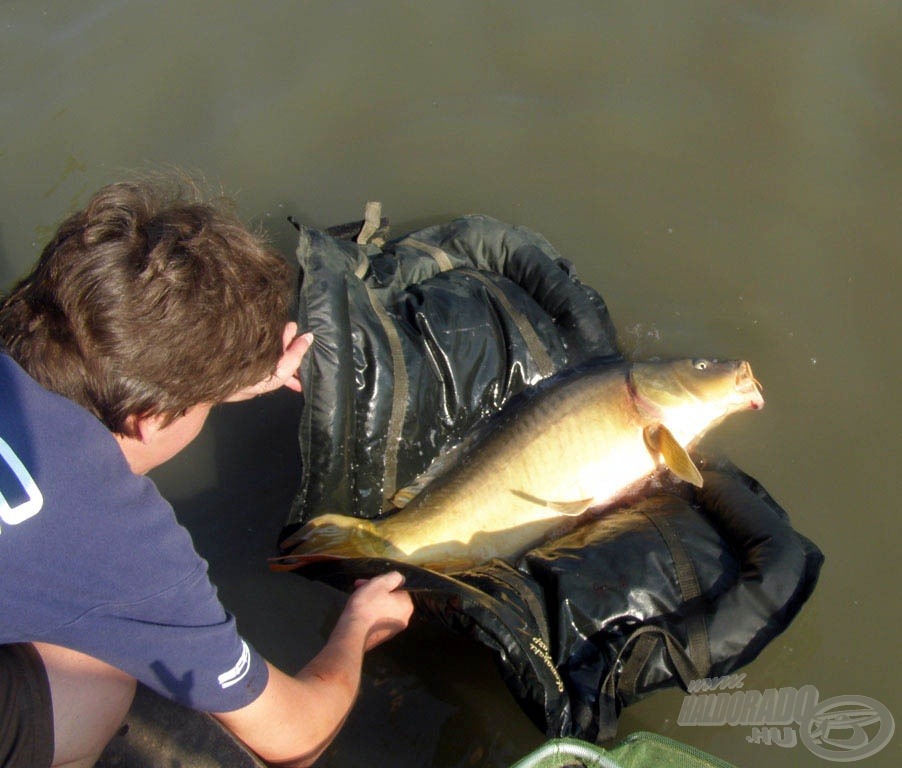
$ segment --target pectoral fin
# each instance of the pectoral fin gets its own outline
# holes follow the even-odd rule
[[[534,504],[551,509],[557,513],[566,516],[579,516],[588,509],[594,500],[591,498],[565,502],[542,499],[533,495],[517,490],[510,491],[515,495]]]
[[[698,487],[702,487],[703,481],[701,474],[685,449],[664,425],[649,425],[643,431],[643,436],[646,444],[653,453],[660,455],[666,465],[677,477]]]

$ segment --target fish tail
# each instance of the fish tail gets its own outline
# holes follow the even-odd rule
[[[341,515],[327,514],[313,519],[292,536],[292,540],[299,542],[287,555],[270,559],[270,569],[275,570],[292,570],[315,562],[351,558],[379,557],[385,555],[386,548],[384,540],[379,537],[371,521]]]

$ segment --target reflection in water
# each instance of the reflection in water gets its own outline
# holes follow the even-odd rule
[[[764,484],[828,556],[820,587],[796,623],[748,668],[750,687],[816,684],[824,696],[862,693],[892,706],[900,700],[876,659],[895,657],[895,607],[886,597],[885,570],[874,565],[895,558],[898,448],[898,254],[902,236],[899,213],[900,17],[895,4],[557,4],[368,4],[278,1],[237,11],[218,5],[94,0],[76,5],[3,4],[0,15],[5,126],[1,145],[0,284],[5,287],[34,260],[51,226],[93,189],[130,168],[174,162],[238,192],[242,213],[265,227],[287,256],[294,247],[288,213],[316,227],[358,218],[365,199],[381,199],[397,234],[465,212],[483,212],[542,232],[607,299],[625,347],[638,357],[698,355],[749,359],[768,386],[768,411],[726,424],[711,439]],[[262,561],[283,518],[298,469],[292,430],[299,404],[279,399],[218,415],[206,440],[160,474],[244,630],[278,663],[295,666],[316,646],[334,614],[335,594],[297,578],[266,574]],[[418,765],[508,765],[540,740],[479,651],[421,629],[374,656],[358,709],[325,765],[382,763]],[[739,764],[798,765],[800,750],[750,745],[741,730],[677,728],[680,695],[664,693],[626,711],[621,731],[644,727],[700,746]],[[867,620],[867,638],[852,633]]]

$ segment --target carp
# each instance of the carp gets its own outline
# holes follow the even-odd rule
[[[612,504],[664,466],[678,478],[701,487],[702,477],[687,451],[712,427],[734,412],[761,409],[765,401],[748,362],[683,359],[665,362],[645,362],[599,367],[564,375],[522,402],[504,408],[483,435],[440,458],[414,486],[400,491],[391,501],[399,510],[373,520],[326,513],[310,520],[282,544],[288,553],[273,567],[290,569],[323,559],[355,557],[388,558],[445,572],[460,570],[497,558],[512,560],[544,540],[563,521]]]

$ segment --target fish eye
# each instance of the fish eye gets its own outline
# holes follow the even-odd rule
[[[693,366],[696,370],[705,371],[709,366],[709,361],[705,359],[695,359],[693,362]]]

